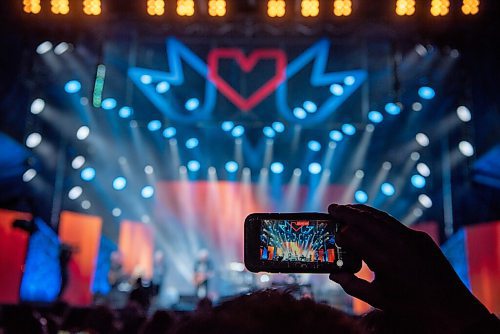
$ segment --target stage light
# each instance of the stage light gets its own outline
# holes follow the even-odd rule
[[[194,4],[194,0],[177,0],[177,4],[176,11],[179,16],[189,16],[187,17],[193,16],[195,11]]]
[[[263,128],[263,132],[266,137],[269,138],[274,138],[276,134],[272,127],[267,126]]]
[[[364,178],[365,174],[363,170],[356,170],[355,175],[356,178],[360,179]]]
[[[449,13],[450,1],[448,0],[432,0],[431,3],[430,13],[434,16],[444,16],[448,14]]]
[[[333,7],[334,7],[333,11],[335,16],[349,16],[352,12],[352,1],[350,0],[334,0],[333,3]]]
[[[75,200],[79,198],[83,192],[83,191],[82,187],[78,186],[74,186],[76,187],[71,188],[69,192],[68,193],[68,198],[72,200]]]
[[[415,12],[415,0],[397,0],[396,3],[396,8],[395,10],[397,15],[402,16],[407,15],[405,16],[410,16],[414,14]]]
[[[385,111],[390,114],[393,115],[397,115],[401,112],[401,108],[398,104],[390,102],[385,105]]]
[[[262,283],[266,283],[270,281],[270,279],[269,275],[265,274],[263,274],[260,278],[260,282]]]
[[[337,130],[331,130],[329,134],[330,139],[336,142],[338,142],[342,141],[343,137],[343,133]]]
[[[71,165],[73,169],[78,169],[82,167],[85,163],[85,158],[83,156],[79,155],[80,156],[77,156],[72,160]]]
[[[380,189],[383,194],[387,196],[391,196],[394,195],[395,191],[395,189],[393,185],[390,183],[386,182],[382,184]]]
[[[165,81],[160,81],[156,86],[156,92],[160,94],[164,94],[165,93],[170,89],[170,85],[169,83]]]
[[[232,136],[236,138],[240,137],[244,134],[245,130],[243,126],[239,125],[233,128],[231,132]]]
[[[343,95],[344,91],[344,89],[342,85],[338,84],[332,84],[330,87],[330,91],[333,95],[338,96],[339,96]]]
[[[154,188],[151,186],[146,186],[142,188],[141,192],[141,196],[146,199],[147,199],[151,198],[154,194]]]
[[[164,14],[165,12],[165,1],[163,0],[148,0],[147,3],[147,13],[151,16],[160,16]]]
[[[308,142],[308,148],[312,151],[317,152],[321,150],[321,145],[318,141],[312,140]]]
[[[386,161],[382,164],[382,168],[385,170],[390,170],[392,168],[392,164],[390,162]]]
[[[239,168],[238,163],[237,163],[234,161],[229,161],[225,164],[225,168],[227,172],[232,173],[236,172],[238,169]]]
[[[424,163],[421,162],[417,164],[416,168],[419,174],[425,177],[431,176],[430,175],[431,172],[429,167]]]
[[[86,126],[81,126],[77,131],[76,136],[78,140],[84,140],[88,137],[90,133],[90,129]]]
[[[23,9],[25,13],[36,14],[38,14],[41,10],[40,0],[23,0]]]
[[[270,166],[271,172],[276,173],[274,174],[279,174],[283,172],[284,170],[284,165],[280,162],[273,162]]]
[[[419,102],[414,102],[412,105],[412,110],[417,112],[422,110],[423,107],[421,103]]]
[[[209,0],[208,5],[208,12],[210,16],[215,17],[221,17],[225,16],[227,11],[226,6],[226,1],[224,0]]]
[[[280,133],[284,132],[285,128],[284,124],[282,122],[276,121],[272,123],[272,127],[276,132]]]
[[[474,149],[472,145],[472,144],[467,141],[461,141],[458,146],[460,151],[463,155],[467,157],[472,157],[470,156],[474,155]]]
[[[293,109],[293,113],[295,117],[299,119],[303,119],[306,118],[307,114],[305,110],[304,109],[300,107],[297,107]]]
[[[301,3],[301,15],[304,17],[317,17],[319,13],[319,0],[302,0]]]
[[[428,100],[433,99],[435,96],[435,92],[433,88],[426,86],[422,86],[424,87],[420,87],[418,91],[418,95],[423,99]]]
[[[200,103],[198,99],[196,98],[191,98],[187,100],[185,104],[185,109],[189,111],[193,111],[197,109],[199,107]]]
[[[64,15],[68,14],[70,9],[69,6],[69,0],[50,0],[51,8],[51,12],[54,14],[59,14]]]
[[[124,156],[120,156],[118,159],[118,163],[121,165],[123,165],[127,164],[127,160]]]
[[[356,129],[352,124],[346,123],[344,124],[343,124],[341,128],[345,135],[351,136],[355,134],[356,133]]]
[[[117,105],[117,101],[113,98],[107,98],[102,101],[101,107],[106,110],[110,110],[114,109]]]
[[[362,190],[357,190],[354,195],[354,197],[357,202],[362,204],[367,202],[368,200],[368,196],[366,192]]]
[[[133,113],[133,109],[131,107],[125,106],[121,108],[120,108],[118,113],[119,117],[123,118],[127,118],[131,116]]]
[[[356,81],[355,77],[353,76],[346,76],[344,79],[344,84],[348,86],[353,86]]]
[[[418,200],[421,205],[426,208],[431,208],[433,204],[431,199],[430,198],[430,197],[425,194],[422,194],[418,196]]]
[[[54,48],[54,52],[56,55],[60,55],[69,50],[69,44],[65,42],[61,42]]]
[[[417,133],[415,139],[419,145],[423,147],[427,147],[429,145],[430,141],[428,137],[428,136],[423,133]]]
[[[196,160],[190,160],[187,165],[187,169],[192,172],[196,172],[200,170],[200,163]]]
[[[286,13],[286,4],[285,0],[268,0],[267,5],[267,15],[270,17],[283,17]]]
[[[414,187],[417,188],[421,189],[421,188],[425,187],[426,183],[426,182],[425,178],[421,175],[420,174],[416,174],[411,177],[411,182]]]
[[[317,106],[314,102],[310,101],[305,101],[303,104],[303,109],[310,113],[313,113],[317,111]]]
[[[36,170],[32,168],[30,168],[23,173],[22,180],[27,183],[28,182],[30,182],[37,174]]]
[[[67,93],[71,94],[79,92],[81,88],[81,84],[79,81],[75,80],[70,80],[65,84],[64,88]]]
[[[86,167],[81,171],[80,175],[83,181],[91,181],[95,178],[96,172],[94,168],[90,167]]]
[[[151,84],[153,80],[151,76],[146,74],[142,75],[141,74],[140,80],[142,84],[147,85]]]
[[[150,165],[146,165],[144,168],[144,172],[149,175],[153,174],[154,170],[154,168]]]
[[[157,120],[153,120],[149,122],[147,126],[148,130],[152,132],[157,131],[160,129],[161,129],[162,125],[161,121]]]
[[[199,141],[198,139],[193,137],[188,139],[185,144],[186,148],[190,149],[194,149],[195,148],[199,145]]]
[[[122,190],[126,187],[127,183],[127,180],[123,177],[120,176],[120,177],[115,178],[112,183],[112,187],[116,190]]]
[[[25,143],[28,148],[34,148],[38,146],[41,142],[42,141],[42,137],[40,133],[35,132],[30,134],[29,134],[26,139]]]
[[[380,112],[376,111],[370,111],[368,114],[368,118],[371,122],[375,123],[379,123],[383,121],[383,116]]]
[[[467,107],[463,106],[459,106],[456,111],[458,118],[463,122],[469,122],[471,119],[471,113],[469,109]]]
[[[412,152],[410,156],[410,159],[413,161],[418,161],[420,158],[420,154],[417,152]]]
[[[83,12],[87,15],[92,15],[96,16],[101,14],[101,0],[84,0],[83,3]]]
[[[167,127],[163,132],[163,136],[168,139],[173,138],[176,134],[176,129],[173,127]]]
[[[121,216],[122,212],[123,211],[119,208],[113,208],[112,210],[112,214],[114,217],[118,217]]]
[[[308,169],[309,173],[314,174],[314,175],[318,174],[322,171],[322,167],[319,163],[315,162],[309,164]]]
[[[36,51],[38,54],[42,55],[52,50],[53,45],[52,44],[50,41],[47,41],[43,42],[37,46]]]
[[[476,15],[479,11],[479,7],[480,1],[478,0],[463,0],[463,4],[461,8],[462,12],[466,15]]]
[[[45,101],[42,99],[40,98],[36,98],[32,103],[30,107],[30,112],[33,114],[39,114],[44,110],[45,106]]]

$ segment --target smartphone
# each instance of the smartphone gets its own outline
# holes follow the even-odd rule
[[[244,226],[244,259],[246,268],[252,272],[289,273],[327,273],[343,271],[354,273],[359,271],[361,267],[361,259],[352,252],[338,246],[336,242],[336,235],[340,228],[339,224],[332,220],[330,215],[323,213],[253,213],[246,218]]]

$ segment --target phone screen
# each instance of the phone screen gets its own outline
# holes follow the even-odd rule
[[[289,220],[263,219],[260,230],[260,259],[264,261],[281,262],[322,263],[334,263],[336,259],[338,250],[335,241],[335,229],[337,225],[325,220]]]

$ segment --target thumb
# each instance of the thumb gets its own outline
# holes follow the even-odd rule
[[[356,298],[360,299],[377,308],[380,308],[381,303],[381,299],[380,294],[376,290],[373,284],[365,280],[361,279],[357,277],[353,274],[345,272],[339,273],[330,273],[329,279],[341,285],[345,292],[350,295]]]

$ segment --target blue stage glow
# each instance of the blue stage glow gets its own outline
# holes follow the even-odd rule
[[[314,163],[310,163],[308,167],[308,171],[312,174],[319,174],[322,170],[322,168],[320,164],[316,162],[312,162]]]
[[[419,189],[425,187],[426,183],[426,181],[424,177],[419,174],[416,174],[411,177],[411,182],[414,187]]]
[[[284,165],[280,162],[273,162],[270,167],[271,171],[276,174],[279,174],[283,172],[284,170]]]
[[[101,104],[101,107],[106,110],[110,110],[114,109],[117,105],[117,101],[113,98],[107,98],[103,100]]]
[[[274,138],[276,134],[274,130],[272,130],[274,129],[268,126],[267,126],[263,128],[263,132],[266,137],[270,138]]]
[[[196,172],[200,170],[200,163],[196,160],[190,160],[187,165],[187,169],[192,172]]]
[[[383,121],[383,114],[378,111],[371,111],[368,113],[368,117],[371,122],[375,123],[379,123]]]
[[[125,106],[121,108],[120,107],[118,114],[121,118],[126,118],[130,117],[133,113],[133,109],[131,107]]]
[[[127,180],[123,177],[122,178],[121,176],[114,179],[112,185],[115,190],[122,190],[125,188],[127,184]]]
[[[170,85],[169,83],[165,81],[161,81],[156,85],[156,89],[157,93],[161,94],[165,93],[170,89]]]
[[[346,123],[342,125],[342,130],[344,133],[345,134],[351,136],[355,134],[356,133],[356,129],[352,124]]]
[[[81,84],[79,81],[75,80],[70,80],[65,84],[64,88],[66,92],[71,94],[79,92],[81,89]]]
[[[276,121],[272,123],[272,127],[276,132],[280,133],[284,132],[285,128],[284,124],[282,122]]]
[[[338,84],[335,83],[330,86],[330,91],[333,95],[338,96],[339,96],[343,95],[344,91],[344,89],[342,85]]]
[[[149,75],[148,75],[145,74],[140,77],[141,84],[142,83],[146,85],[151,84],[152,82],[152,77]]]
[[[236,138],[239,137],[240,137],[244,134],[245,130],[243,126],[239,125],[233,128],[231,132],[232,136]]]
[[[176,129],[173,127],[167,127],[163,132],[163,136],[168,139],[169,139],[175,136],[176,134]]]
[[[154,188],[151,186],[146,186],[142,188],[141,192],[141,196],[146,199],[151,198],[154,194]]]
[[[199,107],[200,103],[199,99],[195,98],[191,98],[187,100],[185,104],[185,109],[189,111],[193,111],[197,109]]]
[[[422,86],[424,87],[420,87],[418,91],[418,95],[423,99],[428,100],[433,99],[435,96],[435,92],[433,88],[426,86]]]
[[[382,184],[380,189],[383,194],[387,196],[391,196],[395,193],[395,189],[393,185],[390,183],[386,182]]]
[[[305,110],[303,108],[297,107],[298,108],[294,108],[293,111],[294,116],[299,119],[303,119],[306,118],[307,114]]]
[[[222,121],[221,127],[223,131],[228,132],[232,130],[234,126],[234,122],[230,121],[224,121],[223,123]]]
[[[361,190],[357,190],[355,193],[354,197],[357,202],[360,203],[366,203],[368,201],[368,197],[367,193]]]
[[[343,137],[343,133],[337,130],[331,130],[329,134],[330,139],[336,142],[338,142],[342,141]]]
[[[94,179],[96,174],[96,172],[94,168],[90,167],[87,167],[82,170],[80,175],[83,181],[90,181]]]
[[[305,101],[303,104],[303,109],[310,113],[313,113],[317,111],[317,106],[314,102],[310,101]]]
[[[152,132],[157,131],[162,127],[162,125],[161,121],[157,120],[153,120],[149,122],[147,126],[148,130]]]
[[[237,163],[234,161],[229,161],[225,164],[225,168],[227,172],[232,173],[236,172],[237,171],[239,167]]]
[[[401,109],[399,105],[395,103],[390,102],[385,105],[385,111],[390,114],[392,115],[396,115],[400,113],[401,111]]]
[[[318,141],[314,140],[312,140],[308,142],[308,148],[312,151],[317,152],[321,150],[321,145]]]
[[[185,144],[186,148],[191,149],[196,148],[199,144],[199,140],[196,138],[189,138],[186,142]]]
[[[354,76],[346,76],[344,80],[344,84],[348,86],[352,86],[356,81]]]

